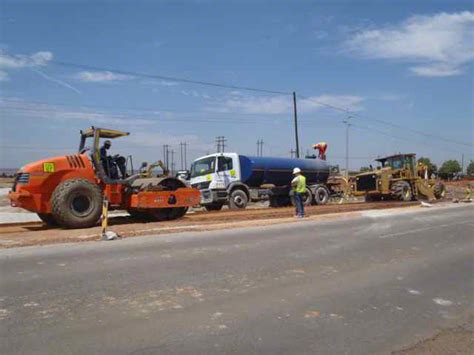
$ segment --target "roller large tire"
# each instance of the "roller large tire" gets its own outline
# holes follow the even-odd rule
[[[436,198],[436,199],[440,199],[444,198],[446,193],[446,189],[444,184],[440,182],[437,182],[433,187],[433,192]]]
[[[148,218],[146,218],[150,221],[164,221],[172,219],[171,217],[172,213],[172,208],[159,208],[155,209],[151,209],[151,210],[147,212]]]
[[[397,181],[392,185],[391,190],[391,196],[395,199],[401,201],[411,201],[413,197],[413,194],[412,189],[409,183],[405,181]]]
[[[48,214],[38,213],[38,217],[40,218],[42,222],[48,226],[58,226],[58,224],[52,214]]]
[[[172,208],[169,217],[169,219],[178,219],[182,217],[187,213],[188,209],[188,207],[178,207],[176,208]]]
[[[239,189],[235,189],[237,190],[232,191],[229,198],[229,208],[233,210],[244,209],[245,209],[248,203],[248,199],[247,194],[243,191]]]
[[[140,211],[133,209],[127,211],[130,214],[131,218],[138,221],[142,221],[149,220],[149,214],[146,212]]]
[[[96,225],[101,215],[103,198],[100,188],[96,185],[84,179],[75,179],[73,180],[68,180],[60,184],[54,191],[52,197],[52,215],[59,225],[65,228],[88,228]]]
[[[218,211],[222,209],[223,205],[222,203],[215,203],[207,205],[204,206],[207,211]]]

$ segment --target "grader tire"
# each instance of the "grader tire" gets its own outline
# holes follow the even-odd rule
[[[45,225],[53,227],[54,226],[58,226],[58,224],[54,218],[53,214],[39,213],[37,215]]]
[[[446,193],[446,189],[444,184],[440,182],[437,182],[433,187],[433,192],[436,198],[436,199],[440,199],[444,198]]]
[[[57,186],[52,195],[52,214],[54,218],[61,227],[68,228],[88,228],[96,225],[101,215],[102,207],[102,191],[98,186],[85,179],[71,179],[64,182]]]
[[[413,197],[413,194],[412,189],[409,183],[405,181],[397,181],[392,185],[391,190],[391,196],[395,199],[401,201],[411,201]]]

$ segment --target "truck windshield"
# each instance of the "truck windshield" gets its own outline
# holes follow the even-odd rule
[[[214,157],[208,157],[196,161],[192,163],[191,168],[191,178],[208,174],[215,172],[215,168],[216,158]]]

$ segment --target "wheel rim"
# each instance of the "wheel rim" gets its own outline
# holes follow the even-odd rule
[[[404,190],[404,197],[406,200],[410,198],[411,192],[410,194],[410,189],[407,187],[405,187]]]
[[[239,195],[235,196],[233,200],[235,205],[239,207],[243,207],[245,203],[245,201],[243,197]]]
[[[326,196],[325,192],[321,191],[319,191],[318,194],[318,201],[324,201]]]
[[[92,201],[90,197],[81,194],[77,194],[73,196],[72,197],[70,201],[70,209],[73,214],[79,217],[83,217],[89,215],[93,207]]]

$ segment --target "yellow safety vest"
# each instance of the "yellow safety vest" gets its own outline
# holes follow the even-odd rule
[[[298,178],[297,183],[295,190],[295,192],[300,193],[305,193],[306,191],[306,178],[302,175],[300,175],[296,178]]]

